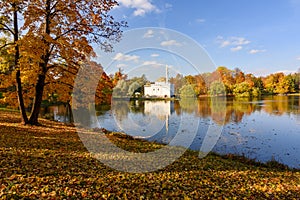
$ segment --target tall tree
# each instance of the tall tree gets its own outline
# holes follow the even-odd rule
[[[47,78],[53,76],[54,71],[62,71],[70,74],[75,75],[80,67],[80,62],[95,55],[91,44],[98,44],[106,51],[112,50],[112,42],[119,40],[122,32],[121,28],[127,25],[125,22],[119,22],[114,20],[108,13],[113,7],[118,5],[115,0],[30,0],[26,1],[8,0],[0,4],[0,10],[8,16],[14,16],[9,18],[8,23],[3,22],[2,25],[4,27],[13,22],[12,19],[16,19],[16,25],[17,21],[16,13],[20,13],[24,23],[22,27],[14,26],[15,30],[11,31],[12,35],[20,37],[20,35],[17,31],[21,29],[27,32],[20,38],[16,37],[14,41],[16,49],[14,53],[19,58],[15,60],[16,80],[19,87],[18,80],[30,75],[30,79],[27,78],[29,85],[34,85],[34,98],[31,113],[28,121],[26,113],[22,117],[25,123],[34,124],[38,124],[38,118]],[[20,87],[18,93],[22,94],[22,88]],[[19,8],[22,2],[22,13]],[[13,5],[17,5],[16,9],[13,9]],[[19,102],[20,108],[23,102]],[[18,75],[18,68],[20,73]]]
[[[0,22],[0,32],[9,37],[6,41],[12,40],[12,42],[6,42],[1,48],[9,47],[14,49],[14,53],[13,64],[9,69],[9,71],[15,70],[16,87],[18,99],[18,103],[22,118],[23,123],[28,123],[28,118],[26,113],[24,101],[23,96],[23,91],[21,79],[21,71],[19,62],[20,58],[20,48],[18,43],[20,34],[19,29],[19,22],[18,15],[23,14],[22,12],[27,5],[27,1],[11,0],[0,2],[0,15],[1,13]]]

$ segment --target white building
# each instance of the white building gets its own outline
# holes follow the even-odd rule
[[[166,65],[166,81],[164,82],[158,82],[152,83],[149,85],[145,85],[144,88],[144,95],[147,96],[152,97],[169,98],[174,96],[174,84],[171,84],[169,81],[168,67]]]

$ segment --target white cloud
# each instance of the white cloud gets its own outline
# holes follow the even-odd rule
[[[200,18],[195,20],[197,21],[195,22],[199,23],[203,23],[207,20]]]
[[[219,43],[221,48],[223,48],[229,46],[243,46],[248,44],[251,43],[250,41],[245,38],[241,37],[231,37],[227,39],[225,39],[221,36],[218,36],[216,40],[217,42],[218,43]]]
[[[296,73],[296,70],[281,70],[274,73],[283,73],[287,75],[290,74]]]
[[[154,31],[150,29],[144,34],[143,38],[150,38],[154,37]]]
[[[241,46],[237,46],[232,48],[231,47],[231,51],[236,52],[242,50],[244,48]]]
[[[138,9],[134,11],[134,16],[144,16],[146,13],[147,12],[143,9]]]
[[[300,56],[295,59],[300,60]]]
[[[266,50],[262,49],[261,50],[257,49],[253,49],[249,51],[250,54],[254,54],[266,52]]]
[[[155,5],[151,3],[151,0],[119,0],[120,5],[124,6],[125,7],[134,9],[134,11],[133,15],[136,16],[143,16],[148,13],[155,12],[160,12],[160,11]]]
[[[151,54],[151,57],[159,57],[161,55],[157,54]]]
[[[165,65],[160,63],[159,63],[156,61],[144,61],[142,65],[145,66],[149,66],[149,65],[153,67],[160,67]]]
[[[125,55],[121,53],[117,53],[115,57],[112,59],[119,61],[131,61],[138,62],[140,57],[135,55]]]
[[[246,45],[250,43],[250,41],[242,37],[231,37],[231,41],[232,45]]]
[[[224,41],[222,41],[220,46],[221,48],[231,45],[230,41],[226,40]]]
[[[165,46],[163,47],[168,46],[182,46],[180,43],[175,40],[167,40],[169,41],[165,41],[161,42],[161,46]]]

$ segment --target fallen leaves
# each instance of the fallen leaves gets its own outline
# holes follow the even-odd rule
[[[163,169],[155,172],[140,174],[118,172],[97,161],[85,148],[77,135],[74,127],[41,119],[42,127],[24,126],[20,124],[16,113],[0,111],[0,198],[7,199],[34,198],[58,199],[188,199],[300,199],[300,171],[292,170],[250,162],[234,157],[222,157],[212,154],[202,159],[198,158],[198,152],[188,151],[177,161]],[[119,133],[107,133],[107,137],[118,146],[131,152],[148,152],[162,147],[162,145],[129,138]]]

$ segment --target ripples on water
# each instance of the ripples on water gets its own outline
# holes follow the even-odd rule
[[[183,99],[175,102],[167,101],[114,101],[110,110],[102,110],[98,108],[98,117],[90,117],[90,125],[92,128],[97,127],[102,127],[112,131],[121,131],[136,137],[141,137],[151,141],[155,141],[168,144],[170,143],[183,146],[188,147],[194,150],[199,150],[203,144],[208,129],[210,125],[218,126],[223,128],[219,135],[214,136],[217,142],[212,151],[222,154],[232,154],[243,155],[250,158],[265,162],[271,160],[275,160],[294,168],[300,168],[300,105],[299,96],[276,96],[274,97],[267,97],[250,101],[219,98]],[[192,144],[186,144],[187,138],[194,137]],[[197,130],[195,135],[192,131]]]

